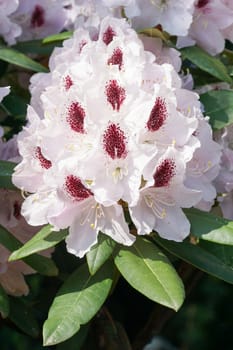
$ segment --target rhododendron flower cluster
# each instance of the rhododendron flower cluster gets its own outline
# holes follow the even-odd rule
[[[125,245],[131,245],[136,238],[129,229],[129,219],[139,235],[149,234],[153,230],[157,231],[162,237],[180,242],[190,233],[190,224],[182,210],[198,204],[202,201],[212,201],[216,194],[211,183],[217,173],[220,148],[213,140],[208,122],[203,118],[197,95],[182,88],[182,82],[172,65],[167,63],[161,64],[151,52],[145,51],[142,43],[135,32],[125,20],[107,17],[101,23],[97,39],[92,37],[87,30],[81,28],[75,31],[73,38],[64,42],[63,48],[56,48],[50,59],[50,73],[40,73],[33,77],[31,86],[32,100],[28,110],[28,123],[17,139],[22,161],[16,168],[13,177],[14,184],[29,194],[22,206],[22,213],[31,225],[52,224],[57,230],[69,227],[69,234],[66,240],[68,251],[81,257],[97,242],[97,236],[100,231],[110,236],[116,241]]]

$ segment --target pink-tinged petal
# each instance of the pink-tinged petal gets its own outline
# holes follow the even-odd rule
[[[129,208],[130,215],[133,222],[136,227],[138,236],[139,235],[143,235],[150,234],[155,226],[157,221],[157,218],[151,209],[149,208],[144,199],[142,195],[137,205]]]
[[[26,198],[22,206],[22,214],[30,225],[35,226],[42,225],[48,223],[50,218],[57,215],[63,211],[64,207],[64,203],[57,198],[56,193],[52,192],[45,192],[43,193],[33,194]]]
[[[97,243],[97,240],[98,232],[94,226],[93,228],[91,223],[95,220],[92,221],[92,215],[91,217],[86,219],[84,216],[84,222],[80,221],[80,217],[75,220],[70,227],[68,236],[66,239],[67,251],[81,258],[91,249],[91,247]]]
[[[231,192],[224,194],[221,198],[219,195],[218,199],[220,207],[221,207],[224,218],[231,220],[233,220],[233,209],[232,211],[233,205],[233,192]]]
[[[177,207],[166,207],[164,218],[160,219],[158,219],[156,224],[154,228],[162,238],[179,242],[182,241],[189,235],[190,231],[190,224],[188,220],[181,209]]]
[[[123,210],[121,206],[119,205],[113,205],[115,206],[105,207],[102,206],[103,214],[103,219],[101,223],[99,224],[102,226],[101,231],[112,238],[114,240],[119,243],[127,246],[132,245],[135,240],[135,236],[131,234],[130,234],[128,225],[125,220]]]

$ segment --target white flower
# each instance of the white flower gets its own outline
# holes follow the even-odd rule
[[[132,21],[133,28],[140,29],[161,25],[163,29],[173,35],[186,35],[191,24],[192,20],[192,13],[194,9],[194,0],[187,0],[189,1],[179,0],[175,1],[171,0],[167,0],[163,1],[159,0],[135,0],[131,1],[129,5],[125,7],[125,13]]]
[[[64,27],[66,21],[66,17],[65,10],[63,9],[61,1],[51,0],[40,0],[39,2],[36,0],[20,0],[19,5],[17,9],[11,16],[12,21],[17,24],[21,28],[22,32],[20,36],[17,40],[22,41],[33,39],[37,39],[42,38],[49,35],[59,33]]]
[[[13,179],[14,183],[22,189],[30,192],[22,207],[22,213],[31,225],[53,224],[56,229],[69,228],[69,234],[66,240],[68,251],[82,258],[96,242],[99,230],[108,235],[118,242],[127,245],[133,244],[135,237],[130,234],[125,215],[129,212],[139,234],[147,234],[156,229],[160,235],[169,239],[181,240],[189,234],[189,223],[181,208],[196,205],[202,197],[202,190],[185,184],[188,166],[200,144],[200,139],[194,134],[198,127],[201,113],[197,95],[182,88],[182,82],[174,68],[168,63],[163,64],[150,52],[144,50],[143,45],[136,33],[125,20],[107,17],[100,22],[97,37],[93,37],[90,32],[82,28],[75,31],[73,37],[65,42],[62,48],[56,48],[49,61],[50,73],[37,75],[31,80],[32,105],[28,109],[28,124],[19,136],[19,150],[24,160],[16,167]]]
[[[159,235],[167,239],[171,239],[177,241],[182,241],[185,237],[189,235],[190,225],[187,219],[181,209],[181,207],[190,207],[196,204],[201,195],[200,191],[190,190],[184,186],[185,169],[186,165],[181,154],[173,148],[169,147],[162,157],[159,158],[156,163],[156,167],[154,169],[154,160],[151,165],[152,170],[150,173],[152,175],[147,184],[140,192],[140,198],[137,204],[129,208],[132,219],[137,229],[139,235],[149,234],[153,230],[157,231]]]
[[[21,33],[21,29],[19,25],[15,23],[14,23],[10,17],[11,14],[14,13],[17,8],[19,4],[19,0],[1,0],[0,3],[0,36],[2,36],[6,42],[6,43],[10,45],[15,44],[16,40],[16,39]]]
[[[225,38],[232,40],[233,38],[232,34],[233,22],[233,7],[228,1],[220,0],[197,0],[195,3],[195,11],[193,16],[193,20],[189,30],[188,35],[184,34],[179,34],[180,36],[177,41],[177,45],[179,48],[187,46],[191,46],[196,44],[201,47],[213,56],[223,51],[225,44]]]

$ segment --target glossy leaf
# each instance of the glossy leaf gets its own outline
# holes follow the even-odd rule
[[[15,187],[12,182],[11,180],[14,168],[15,168],[16,164],[12,162],[0,160],[0,187],[3,188],[11,189],[15,189]]]
[[[158,303],[176,310],[182,305],[184,298],[184,290],[182,281],[169,261],[159,248],[155,246],[155,244],[140,237],[138,237],[136,242],[132,246],[121,248],[115,258],[115,263],[120,272],[132,287],[150,299]]]
[[[10,251],[14,251],[14,250],[19,248],[21,245],[22,247],[22,243],[18,240],[9,232],[3,227],[0,224],[0,244],[1,244],[5,247]]]
[[[15,45],[14,44],[13,48],[21,52],[28,54],[28,53],[44,55],[50,55],[52,52],[55,46],[53,43],[49,44],[45,44],[41,41],[43,40],[33,40],[29,41],[25,41],[19,42]]]
[[[61,343],[57,345],[56,350],[81,350],[83,344],[87,336],[89,328],[89,324],[88,324],[80,327],[79,331],[72,337],[66,341]]]
[[[89,328],[89,324],[84,324],[86,325],[81,326],[78,332],[71,338],[57,345],[56,350],[81,350],[82,348],[82,346],[87,336]]]
[[[48,319],[46,321],[43,328],[44,345],[53,345],[64,341],[74,335],[79,329],[81,324],[85,324],[93,317],[103,304],[109,293],[112,284],[112,280],[114,271],[114,265],[109,261],[101,267],[94,276],[90,275],[86,264],[83,265],[76,270],[74,272],[65,282],[57,294],[49,311]]]
[[[7,112],[9,116],[11,116],[12,127],[14,124],[20,117],[21,119],[21,124],[25,121],[25,117],[27,112],[27,107],[30,101],[30,97],[28,96],[22,96],[17,93],[19,92],[11,91],[9,95],[6,96],[2,102],[2,104],[4,108]],[[12,116],[15,116],[13,120]]]
[[[67,235],[67,230],[55,231],[53,231],[53,227],[49,225],[48,225],[44,227],[39,231],[39,232],[32,237],[32,239],[25,243],[21,248],[17,250],[12,253],[9,259],[11,261],[17,260],[28,256],[34,253],[50,248],[54,246],[64,239]]]
[[[193,63],[198,67],[204,71],[208,72],[208,73],[222,81],[229,82],[227,83],[232,84],[232,80],[228,73],[226,68],[224,64],[217,58],[210,55],[206,52],[200,48],[195,46],[191,46],[193,47],[187,47],[180,50],[182,55],[184,59],[187,59]]]
[[[56,42],[62,41],[70,38],[73,34],[71,31],[65,31],[67,32],[63,32],[58,34],[51,35],[43,39],[43,44],[46,44]]]
[[[105,235],[100,233],[99,235],[98,242],[95,246],[91,248],[91,249],[87,254],[86,256],[89,270],[93,276],[96,272],[104,263],[111,255],[115,247],[115,242],[109,237]]]
[[[31,267],[38,272],[43,275],[52,276],[54,276],[58,274],[58,270],[52,259],[46,257],[41,255],[33,254],[32,256],[24,258],[22,260]],[[0,243],[4,246],[11,252],[18,249],[22,246],[22,243],[18,240],[10,233],[4,228],[0,225]]]
[[[58,270],[55,264],[52,259],[38,254],[34,254],[30,256],[22,259],[22,260],[38,272],[43,275],[50,276],[54,276],[58,275]]]
[[[221,244],[229,245],[233,245],[233,222],[218,216],[205,212],[195,209],[189,209],[185,211],[186,215],[189,220],[191,224],[191,234],[198,238],[209,241]]]
[[[22,53],[11,48],[0,46],[0,60],[16,65],[20,67],[28,69],[32,71],[39,72],[48,72],[47,68],[42,65],[39,63],[33,60]]]
[[[25,303],[22,299],[18,298],[11,297],[10,300],[10,312],[9,317],[12,322],[21,330],[25,333],[29,335],[29,336],[36,337],[39,335],[39,327],[36,319],[34,315],[33,311],[30,306]]]
[[[233,272],[233,246],[225,245],[221,245],[214,243],[205,241],[201,241],[203,242],[200,242],[200,246],[204,249],[211,253],[218,258],[225,264],[229,266],[232,270]]]
[[[200,95],[200,99],[204,106],[205,110],[205,114],[210,117],[210,122],[211,126],[215,129],[220,129],[233,123],[233,90],[213,90]]]
[[[229,283],[233,284],[233,269],[226,264],[220,259],[211,252],[206,250],[200,245],[195,245],[185,241],[179,243],[162,239],[158,237],[154,237],[155,242],[159,244],[162,247],[167,250],[171,253],[187,262],[205,272]]]
[[[8,316],[9,312],[9,299],[6,293],[2,287],[1,286],[0,284],[0,313],[2,318],[6,318]]]

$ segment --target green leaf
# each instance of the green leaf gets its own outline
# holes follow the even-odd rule
[[[46,321],[43,328],[43,337],[45,346],[52,345],[62,342],[74,335],[79,329],[81,324],[85,324],[93,317],[103,304],[109,293],[111,287],[114,270],[114,266],[112,262],[108,261],[100,268],[94,276],[89,275],[87,264],[81,266],[67,279],[57,294],[49,311],[48,319]]]
[[[58,274],[58,270],[52,259],[45,257],[41,255],[34,254],[34,255],[22,259],[25,263],[32,267],[32,268],[38,272],[43,275],[52,276],[54,276]],[[15,250],[19,249],[22,245],[22,243],[18,240],[10,233],[4,228],[0,225],[0,243],[4,246],[10,251],[12,252]]]
[[[12,46],[12,48],[24,53],[28,54],[28,53],[44,55],[50,55],[52,52],[55,46],[55,44],[54,43],[48,44],[43,44],[42,40],[34,40],[30,41],[26,41],[18,42],[16,45]],[[56,46],[58,46],[58,43],[56,43]]]
[[[189,209],[184,211],[186,215],[191,224],[191,234],[198,238],[220,244],[233,245],[233,221],[228,220],[218,216],[205,212],[195,209]]]
[[[5,247],[10,251],[14,251],[14,250],[19,248],[23,244],[13,236],[13,235],[0,225],[0,244],[1,244]]]
[[[58,275],[58,270],[55,264],[52,259],[41,255],[34,254],[30,256],[21,259],[35,270],[41,274],[47,276],[54,276]]]
[[[9,63],[37,72],[48,72],[48,69],[46,68],[42,65],[28,57],[22,53],[15,50],[11,48],[0,46],[0,60],[2,60]]]
[[[16,164],[12,162],[0,160],[0,187],[3,188],[11,189],[15,189],[15,187],[12,182],[11,180],[14,168],[15,168]]]
[[[98,318],[95,322],[95,327],[98,331],[95,333],[101,334],[101,337],[105,346],[104,349],[109,350],[132,350],[127,334],[124,328],[120,322],[115,321],[109,311],[105,308],[104,307],[101,313],[99,313]]]
[[[80,327],[79,331],[76,334],[66,341],[61,343],[57,345],[56,350],[81,350],[83,344],[88,334],[89,326],[89,324],[88,324]]]
[[[210,55],[206,52],[200,48],[195,46],[191,46],[193,47],[187,47],[180,50],[181,53],[184,59],[187,59],[193,63],[198,67],[204,71],[208,72],[208,73],[222,81],[229,82],[227,83],[232,84],[232,80],[229,75],[225,66],[219,59]]]
[[[60,34],[51,35],[43,39],[43,44],[45,44],[61,41],[68,39],[73,35],[73,32],[71,31],[65,31],[67,32],[58,33]]]
[[[168,42],[169,38],[170,37],[168,33],[162,31],[156,28],[146,28],[142,30],[138,33],[141,34],[143,34],[150,37],[160,38],[161,39],[165,42]]]
[[[91,249],[87,254],[86,256],[89,269],[90,272],[93,276],[96,272],[104,263],[111,255],[115,247],[115,242],[109,237],[101,233],[99,235],[98,242],[95,246],[91,248]]]
[[[50,248],[54,246],[64,239],[67,235],[67,230],[62,230],[57,232],[53,231],[53,227],[50,225],[48,225],[44,227],[19,249],[13,252],[9,258],[9,261],[12,261],[20,259],[28,256],[34,253]]]
[[[8,316],[9,312],[9,299],[6,293],[2,287],[1,286],[0,284],[0,311],[2,318],[6,318]]]
[[[225,281],[229,283],[233,284],[233,269],[227,265],[220,259],[211,252],[203,249],[201,245],[194,245],[185,241],[179,243],[162,239],[158,237],[154,237],[155,242],[162,246],[163,248],[167,250],[171,253],[194,266],[205,272],[209,274]]]
[[[182,281],[169,261],[162,251],[151,242],[146,240],[139,236],[133,246],[121,248],[115,258],[116,265],[120,272],[132,287],[150,299],[158,303],[176,310],[182,305],[184,298],[184,289]]]
[[[204,241],[200,242],[200,244],[201,247],[217,257],[218,258],[226,265],[228,265],[233,271],[233,246],[225,245],[220,245],[215,243]]]
[[[25,303],[22,299],[18,298],[15,298],[11,297],[10,300],[10,312],[9,317],[12,322],[21,330],[30,336],[35,337],[39,336],[39,327],[33,311],[31,307]]]
[[[10,91],[12,92],[3,99],[2,104],[4,108],[10,116],[14,116],[16,118],[12,119],[11,117],[12,125],[13,126],[15,122],[15,119],[19,116],[24,116],[24,120],[25,120],[25,116],[27,111],[27,107],[30,101],[30,98],[23,97],[18,95],[16,92],[12,91]]]
[[[233,123],[233,90],[213,90],[200,95],[200,99],[204,106],[205,110],[205,114],[210,117],[210,123],[213,129],[220,129]]]

